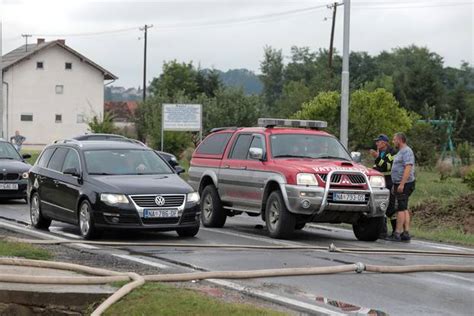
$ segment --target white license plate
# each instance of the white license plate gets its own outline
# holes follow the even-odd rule
[[[14,183],[0,183],[0,190],[18,190],[18,184]]]
[[[178,212],[178,210],[151,210],[145,209],[143,212],[143,217],[146,218],[168,218],[179,217]]]
[[[357,194],[339,193],[334,193],[333,198],[334,201],[339,201],[358,202],[365,202],[365,194]]]

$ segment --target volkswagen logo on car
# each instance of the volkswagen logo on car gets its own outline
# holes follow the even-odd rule
[[[156,196],[155,200],[155,204],[158,206],[164,206],[165,204],[165,198],[162,196]]]

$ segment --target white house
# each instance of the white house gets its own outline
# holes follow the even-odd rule
[[[8,139],[18,130],[26,139],[25,144],[38,145],[48,144],[57,139],[69,138],[87,132],[88,127],[86,123],[87,119],[95,115],[103,116],[104,98],[104,80],[117,80],[116,76],[66,45],[64,40],[46,42],[42,39],[38,39],[36,44],[24,45],[4,55],[2,59],[3,79],[4,112],[2,137]]]

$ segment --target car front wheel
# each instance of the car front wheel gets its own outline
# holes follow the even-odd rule
[[[353,223],[353,231],[357,239],[361,241],[376,241],[379,237],[384,225],[384,217],[368,217],[362,216],[355,225]]]
[[[208,185],[203,189],[201,196],[201,219],[204,226],[209,227],[213,227],[220,228],[224,226],[227,217],[223,209],[221,201],[217,191],[214,185]]]
[[[49,219],[43,216],[41,211],[40,200],[39,194],[35,192],[35,193],[32,194],[30,205],[30,217],[32,226],[39,229],[48,229],[51,224],[51,219]]]
[[[273,191],[269,196],[266,203],[265,216],[265,220],[266,224],[269,234],[272,238],[285,239],[291,237],[294,232],[296,225],[296,219],[294,215],[288,211],[284,202],[282,195],[280,191]]]
[[[81,203],[79,210],[79,226],[81,235],[84,239],[88,240],[93,239],[99,237],[100,233],[96,227],[93,218],[92,209],[90,203],[86,200]]]

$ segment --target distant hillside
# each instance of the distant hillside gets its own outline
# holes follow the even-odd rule
[[[245,69],[231,69],[225,72],[219,70],[215,70],[219,73],[220,78],[225,86],[242,88],[246,94],[260,94],[263,88],[263,85],[258,76],[253,72],[249,70]]]
[[[142,96],[142,91],[139,87],[138,89],[134,88],[126,88],[118,86],[105,86],[104,89],[104,97],[105,101],[137,101],[141,100]]]

